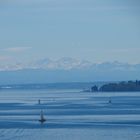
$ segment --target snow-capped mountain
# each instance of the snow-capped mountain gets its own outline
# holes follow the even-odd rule
[[[84,60],[78,60],[73,58],[65,57],[57,60],[52,60],[48,58],[38,60],[26,63],[17,63],[2,65],[0,65],[0,71],[14,70],[31,69],[37,69],[54,70],[62,70],[79,69],[88,68],[92,66],[93,64],[91,62]]]
[[[0,64],[0,71],[13,71],[17,70],[32,69],[52,70],[71,70],[75,69],[84,70],[90,69],[98,71],[107,70],[129,70],[134,71],[140,69],[140,64],[135,64],[121,63],[116,61],[114,62],[107,62],[96,64],[86,60],[78,60],[73,58],[66,57],[56,60],[54,60],[47,58],[34,61],[26,63],[16,62],[17,63],[7,64]]]
[[[46,58],[47,59],[43,59],[26,63],[5,64],[5,65],[0,64],[0,84],[29,83],[36,83],[57,82],[77,82],[102,81],[111,81],[116,80],[114,81],[125,80],[133,80],[140,79],[140,73],[139,75],[140,69],[140,64],[133,64],[114,62],[106,62],[98,64],[93,63],[85,60],[79,60],[71,58],[62,58],[57,60],[53,60]]]

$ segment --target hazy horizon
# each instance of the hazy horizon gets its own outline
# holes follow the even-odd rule
[[[62,0],[26,0],[22,1],[16,0],[6,0],[4,1],[0,1],[0,46],[0,73],[1,83],[10,83],[47,82],[65,82],[80,81],[84,82],[91,81],[106,81],[131,80],[140,79],[139,70],[140,72],[140,0],[116,0],[118,1],[110,0]]]

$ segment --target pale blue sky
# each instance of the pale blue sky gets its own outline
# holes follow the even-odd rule
[[[63,57],[71,57],[79,59],[84,59],[89,60],[93,62],[116,61],[132,63],[140,63],[140,0],[1,0],[0,3],[0,63],[4,63],[12,61],[30,61],[35,59],[48,58],[57,59]]]

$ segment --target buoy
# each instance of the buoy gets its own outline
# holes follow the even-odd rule
[[[41,122],[42,125],[46,120],[44,117],[44,114],[42,110],[41,110],[39,122]]]
[[[110,105],[112,102],[110,97],[109,102]]]
[[[39,106],[41,102],[39,98],[38,102]]]

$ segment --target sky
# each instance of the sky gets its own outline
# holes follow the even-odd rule
[[[64,57],[70,57],[78,59],[87,60],[96,63],[115,61],[130,63],[140,63],[140,0],[0,0],[0,63],[26,62],[34,60],[46,58],[57,59]]]

